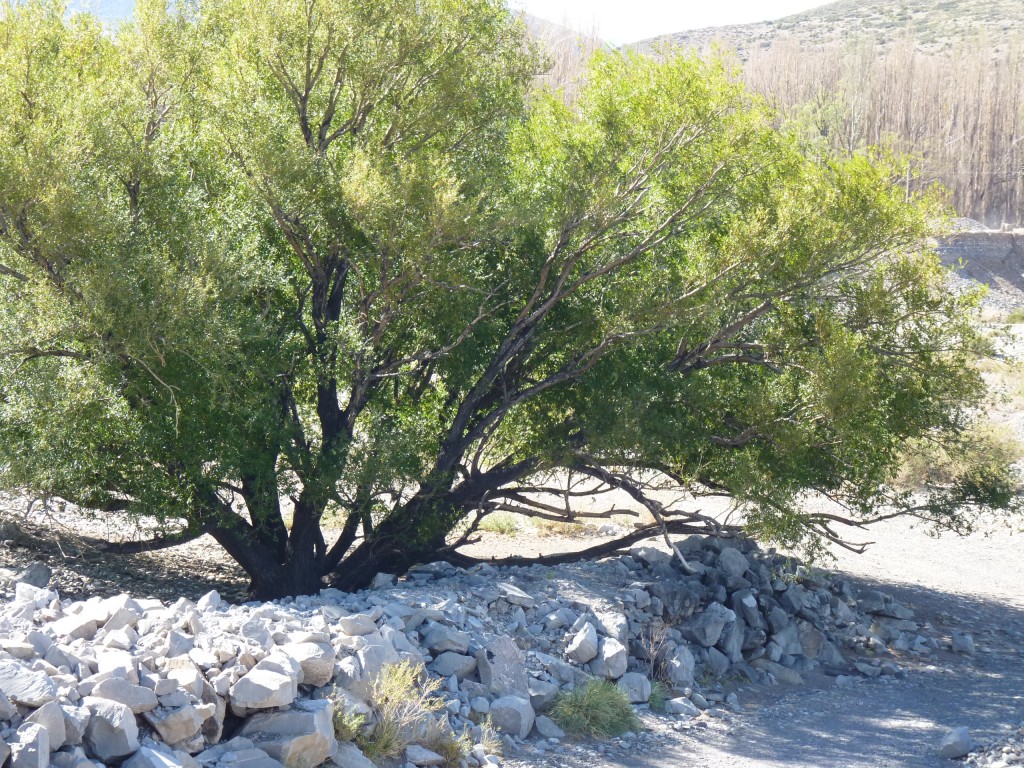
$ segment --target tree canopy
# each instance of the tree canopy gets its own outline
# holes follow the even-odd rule
[[[105,515],[159,516],[168,532],[156,540],[121,547],[163,546],[208,533],[249,573],[259,598],[366,585],[377,571],[398,572],[430,558],[467,562],[457,551],[484,514],[507,509],[549,517],[573,516],[566,475],[630,493],[654,517],[621,543],[667,531],[716,532],[720,522],[658,502],[654,486],[729,495],[748,505],[747,527],[789,543],[837,535],[832,526],[901,511],[956,525],[966,505],[1008,505],[1011,493],[1001,467],[978,467],[926,499],[889,490],[909,439],[955,440],[967,424],[984,388],[968,360],[979,342],[970,317],[978,295],[948,291],[945,271],[923,240],[943,214],[935,195],[904,196],[899,162],[879,154],[843,160],[815,158],[783,132],[724,63],[681,56],[662,62],[611,53],[595,58],[575,99],[531,86],[543,62],[518,21],[493,0],[203,0],[197,5],[141,0],[132,19],[112,32],[55,0],[5,1],[0,23],[0,486],[64,498]],[[798,500],[812,491],[844,503],[844,518],[802,512]]]

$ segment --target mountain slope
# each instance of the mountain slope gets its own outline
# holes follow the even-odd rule
[[[995,46],[1024,36],[1024,2],[1020,0],[839,0],[821,7],[770,22],[707,28],[664,35],[631,45],[634,50],[649,51],[665,45],[703,48],[716,40],[743,54],[755,47],[766,48],[778,39],[792,38],[805,45],[818,45],[857,38],[872,40],[883,46],[909,36],[916,40],[921,50],[937,51],[949,48],[965,38],[985,35]]]

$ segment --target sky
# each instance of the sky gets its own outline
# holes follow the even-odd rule
[[[522,8],[532,15],[577,29],[589,31],[595,28],[598,36],[610,43],[621,44],[688,29],[771,20],[826,4],[830,0],[510,0],[511,6]]]

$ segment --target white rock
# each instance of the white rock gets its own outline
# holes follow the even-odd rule
[[[88,615],[76,615],[72,614],[64,617],[52,623],[49,627],[56,636],[65,638],[69,640],[76,639],[90,640],[95,636],[98,627],[96,621]]]
[[[683,697],[667,700],[665,707],[667,712],[671,714],[685,715],[692,718],[700,715],[700,709],[688,699]]]
[[[145,712],[143,716],[147,723],[157,731],[164,742],[170,745],[186,742],[196,736],[205,718],[195,706],[188,704],[176,709],[169,710],[162,708]]]
[[[534,726],[535,714],[529,701],[521,697],[511,695],[498,698],[490,704],[489,714],[492,722],[498,730],[524,740]]]
[[[46,703],[26,718],[26,722],[38,724],[47,731],[50,751],[56,751],[66,744],[66,733],[64,713],[62,707],[55,701]]]
[[[302,671],[304,684],[316,687],[321,687],[329,683],[334,675],[335,649],[328,643],[303,642],[287,644],[279,647],[279,651],[297,661]]]
[[[646,703],[650,698],[652,687],[650,680],[643,674],[635,672],[627,672],[621,676],[617,682],[617,685],[624,690],[629,698],[630,703]]]
[[[339,768],[378,768],[375,764],[367,758],[355,744],[351,742],[339,742],[337,752],[330,761]]]
[[[139,714],[156,708],[158,703],[156,694],[151,690],[142,686],[134,685],[125,680],[117,678],[111,678],[102,681],[93,688],[92,696],[118,702],[129,707],[134,714]]]
[[[12,702],[34,708],[38,708],[44,704],[57,698],[58,691],[56,686],[46,674],[30,669],[15,661],[0,659],[0,688]]]
[[[342,616],[336,622],[343,633],[349,636],[362,636],[370,634],[376,631],[376,624],[372,617],[366,614],[356,614],[352,615]]]
[[[628,665],[628,652],[624,645],[615,638],[608,637],[601,640],[598,656],[591,663],[591,668],[595,675],[612,680],[617,680],[625,673]]]
[[[161,751],[145,746],[143,746],[130,758],[122,764],[122,768],[185,768],[184,764],[178,759]]]
[[[420,745],[412,744],[407,747],[405,751],[405,757],[406,761],[416,766],[439,766],[445,764],[445,758],[438,754]]]
[[[940,743],[939,752],[939,756],[949,759],[956,759],[966,755],[973,749],[973,741],[967,727],[959,727],[953,729],[946,734]]]
[[[571,660],[578,664],[584,664],[595,658],[598,653],[598,636],[596,630],[591,623],[586,623],[574,636],[567,647],[566,654]]]
[[[243,715],[250,710],[271,708],[290,704],[297,695],[295,680],[277,672],[253,669],[232,686],[229,690],[229,698],[232,708]]]
[[[83,703],[90,711],[90,717],[83,740],[88,752],[105,763],[117,762],[137,751],[139,747],[138,730],[134,715],[128,707],[117,702],[91,696],[83,698]]]
[[[15,738],[9,745],[10,749],[10,768],[47,768],[50,760],[50,746],[48,733],[41,725],[34,723],[24,723],[17,730]]]
[[[239,734],[251,739],[257,747],[289,768],[315,768],[336,753],[338,746],[334,733],[333,720],[333,703],[327,700],[298,700],[291,710],[285,712],[261,713],[250,717]]]

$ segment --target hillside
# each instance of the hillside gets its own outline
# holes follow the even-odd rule
[[[669,34],[632,44],[632,50],[650,51],[664,45],[703,48],[718,40],[744,55],[754,48],[767,48],[780,39],[791,38],[804,45],[822,45],[834,42],[845,42],[855,38],[871,40],[884,47],[909,36],[914,39],[921,50],[932,52],[947,50],[962,40],[982,34],[995,46],[1006,44],[1024,36],[1024,3],[1019,0],[839,0],[821,7],[770,22],[707,28]]]

